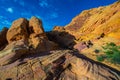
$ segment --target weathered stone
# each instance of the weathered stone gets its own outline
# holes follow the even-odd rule
[[[30,33],[29,40],[29,44],[35,51],[35,53],[47,51],[53,50],[57,48],[57,44],[56,44],[53,42],[48,40],[48,39],[45,32],[44,31],[42,24],[42,21],[35,17],[32,17],[29,22],[29,33],[30,31],[29,35]]]
[[[88,58],[84,59],[81,57],[82,58],[77,57],[79,58],[74,57],[72,61],[71,59],[70,65],[71,63],[71,70],[75,75],[76,73],[76,75],[79,79],[77,80],[83,80],[87,79],[92,80],[97,80],[95,79],[100,80],[119,80],[120,78],[119,72],[118,74],[114,73],[115,72],[110,69],[106,67],[101,64],[89,61],[89,60],[86,59]]]
[[[19,19],[13,22],[11,28],[8,30],[7,35],[7,39],[9,43],[14,42],[12,41],[22,40],[20,39],[26,40],[28,37],[28,29],[27,31],[28,21],[26,19],[22,18]]]
[[[88,58],[84,59],[84,57],[76,52],[68,50],[59,50],[55,51],[52,51],[50,52],[51,54],[48,53],[47,55],[43,56],[39,56],[35,57],[32,59],[27,60],[26,63],[19,65],[10,67],[10,64],[5,66],[1,66],[0,69],[0,76],[1,80],[4,80],[10,78],[14,80],[14,79],[23,80],[35,80],[33,79],[40,80],[87,80],[85,79],[90,80],[119,80],[120,78],[120,77],[119,73],[110,68],[98,63],[94,62],[88,60]]]
[[[35,51],[35,53],[48,51],[53,50],[58,48],[58,45],[51,41],[49,41],[46,35],[47,34],[44,34],[36,36],[38,34],[31,34],[30,36],[29,43],[30,47],[32,47]]]
[[[40,34],[44,33],[44,30],[42,25],[42,21],[35,17],[32,17],[29,22],[29,30],[31,35],[31,33]]]
[[[52,29],[55,31],[60,31],[60,32],[65,30],[66,29],[62,26],[56,26]]]
[[[21,40],[15,42],[13,42],[6,46],[6,48],[4,50],[0,51],[0,63],[1,65],[10,63],[18,59],[22,56],[26,54],[28,54],[29,48],[25,42]]]

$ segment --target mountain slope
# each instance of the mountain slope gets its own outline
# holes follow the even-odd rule
[[[67,37],[67,41],[63,42],[63,45],[69,42],[70,42],[67,46],[78,50],[83,54],[88,57],[92,59],[97,61],[97,56],[105,54],[103,50],[103,45],[104,47],[107,43],[111,43],[112,42],[119,46],[120,44],[120,2],[116,2],[110,5],[96,8],[95,8],[88,10],[86,10],[82,12],[74,18],[72,20],[69,24],[64,27],[60,28],[61,27],[57,26],[52,30],[54,31],[49,33],[51,37],[52,36],[55,37],[54,40],[55,41],[62,39],[62,40],[66,40]],[[114,64],[107,61],[105,61],[101,62],[116,69],[120,71],[120,64]],[[72,41],[66,36],[65,35],[67,34],[65,34],[60,37],[59,36],[61,35],[53,33],[55,32],[55,31],[67,33],[72,36],[74,36],[74,40],[73,38]],[[60,44],[62,44],[61,43],[57,42]],[[96,52],[97,51],[99,52]]]
[[[65,27],[66,31],[67,31],[74,35],[77,39],[82,40],[80,39],[87,40],[97,38],[95,37],[103,33],[107,36],[114,37],[120,39],[120,36],[116,36],[119,35],[120,35],[120,31],[119,33],[120,29],[120,4],[119,2],[115,2],[115,3],[108,6],[98,7],[100,8],[95,8],[88,10],[86,10],[84,11],[74,18],[73,19],[70,23],[71,24],[66,25]]]

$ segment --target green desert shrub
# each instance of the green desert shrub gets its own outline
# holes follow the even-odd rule
[[[99,60],[104,61],[105,59],[110,62],[113,63],[117,64],[115,63],[120,64],[120,46],[117,46],[115,43],[111,42],[112,43],[107,43],[106,45],[101,48],[103,48],[103,52],[106,54],[98,56],[97,57],[98,62]],[[103,56],[104,56],[104,57],[103,58]]]
[[[101,56],[97,56],[97,60],[100,62],[104,61],[105,58],[104,55],[99,55]]]

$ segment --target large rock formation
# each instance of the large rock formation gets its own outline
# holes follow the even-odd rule
[[[30,23],[27,19],[21,18],[19,19],[14,21],[11,27],[8,31],[8,33],[7,30],[8,29],[4,29],[1,33],[0,35],[1,39],[0,40],[2,43],[0,43],[0,47],[4,47],[4,45],[2,44],[7,44],[7,41],[9,42],[7,46],[5,47],[3,51],[0,52],[0,64],[2,65],[14,62],[15,60],[20,58],[22,56],[29,54],[29,55],[35,53],[35,54],[48,51],[53,50],[59,48],[57,47],[58,45],[51,41],[49,41],[47,37],[45,32],[44,31],[42,26],[42,22],[37,18],[36,17],[32,17],[30,20]],[[6,32],[7,34],[7,36],[6,36]],[[6,37],[8,38],[6,40]]]
[[[66,31],[67,31],[76,37],[76,39],[81,40],[79,41],[83,40],[85,41],[86,40],[94,39],[98,36],[103,33],[107,36],[112,37],[119,39],[120,39],[120,38],[119,34],[120,36],[119,30],[120,32],[120,14],[119,16],[120,12],[120,2],[115,2],[115,3],[110,5],[97,8],[89,9],[91,10],[86,10],[82,12],[74,18],[71,20],[73,21],[69,22],[71,23],[65,26]]]
[[[14,42],[12,41],[22,40],[20,39],[26,40],[28,37],[28,33],[27,29],[28,25],[28,21],[26,19],[22,18],[19,19],[13,22],[11,28],[8,30],[7,35],[7,39],[9,43]]]
[[[32,50],[32,47],[34,51],[39,52],[47,51],[55,49],[57,46],[54,42],[49,41],[47,37],[45,32],[44,31],[43,27],[42,26],[42,21],[35,17],[32,17],[29,22],[27,19],[21,18],[13,22],[13,23],[10,29],[8,30],[7,35],[7,39],[9,43],[11,43],[19,40],[23,40],[28,43],[26,44],[29,45],[29,46]]]
[[[36,58],[31,59],[27,58],[27,57],[22,60],[21,59],[21,63],[20,60],[19,60],[9,65],[8,65],[1,67],[0,68],[0,79],[3,80],[9,79],[14,80],[48,80],[97,80],[120,80],[120,76],[119,72],[115,71],[115,70],[104,66],[104,65],[97,63],[93,61],[88,60],[87,57],[85,60],[84,57],[81,55],[77,55],[79,54],[75,51],[65,50],[59,50],[57,51],[53,51],[49,52],[52,54],[46,53],[50,55],[41,56],[37,56]]]
[[[60,28],[62,27],[56,26],[52,31],[48,33],[50,36],[49,40],[50,39],[54,41],[54,40],[58,43],[63,45],[67,47],[70,47],[71,43],[72,45],[71,49],[72,48],[74,48],[80,51],[81,53],[94,60],[97,60],[97,56],[104,54],[102,46],[103,46],[108,43],[112,42],[116,44],[116,45],[120,45],[120,14],[120,2],[115,2],[115,3],[110,5],[101,7],[95,8],[88,10],[86,10],[82,12],[74,18],[72,20],[69,24],[64,27]],[[116,68],[114,69],[120,70],[120,64],[114,65],[116,64],[110,63],[108,62],[110,61],[104,61],[103,63],[110,66]],[[68,38],[68,34],[71,36],[75,37],[73,38]],[[76,45],[73,44],[74,42]],[[67,34],[65,34],[66,32]]]
[[[33,33],[40,34],[44,33],[44,30],[42,25],[42,21],[35,17],[32,17],[29,22],[29,27],[30,33]]]
[[[57,47],[57,46],[58,45],[53,42],[48,40],[48,39],[45,32],[44,31],[41,20],[37,19],[39,18],[33,17],[32,17],[29,22],[29,28],[28,26],[29,32],[29,45],[34,48],[36,52],[42,52],[46,51],[53,50]]]

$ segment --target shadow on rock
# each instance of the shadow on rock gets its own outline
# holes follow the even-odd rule
[[[76,44],[74,40],[75,40],[75,37],[67,32],[63,31],[49,31],[51,32],[47,32],[47,36],[49,39],[50,40],[54,42],[55,42],[61,46],[59,47],[66,48],[73,49],[73,46]]]

